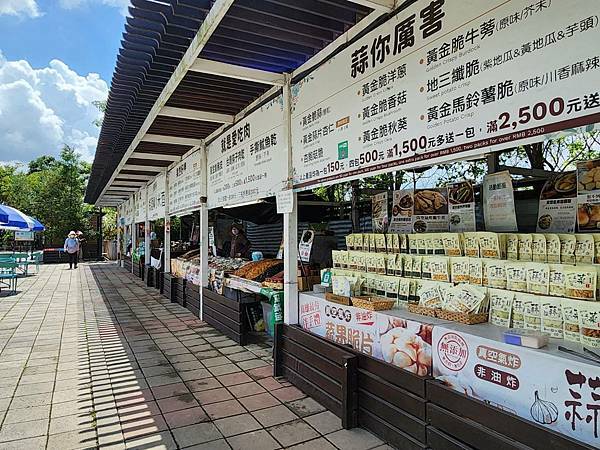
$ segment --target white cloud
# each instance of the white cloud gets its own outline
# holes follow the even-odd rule
[[[36,0],[0,0],[0,15],[8,15],[20,17],[26,17],[35,18],[41,16]]]
[[[76,148],[86,160],[92,161],[96,145],[99,130],[92,122],[101,115],[92,102],[98,100],[104,100],[108,94],[108,84],[93,72],[85,76],[79,75],[60,60],[52,60],[47,67],[35,69],[26,61],[7,61],[0,51],[0,161],[21,161],[25,162],[44,154],[58,155],[63,144],[68,144]]]
[[[60,6],[66,9],[72,9],[82,7],[89,4],[94,3],[105,5],[111,7],[115,7],[120,9],[123,15],[127,14],[127,9],[130,4],[130,0],[59,0]]]

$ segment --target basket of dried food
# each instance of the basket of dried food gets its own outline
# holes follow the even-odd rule
[[[392,309],[396,302],[395,300],[388,299],[384,297],[372,296],[356,296],[351,298],[352,306],[359,308],[376,311],[387,310]]]
[[[408,303],[407,308],[409,312],[416,314],[433,317],[438,317],[438,312],[442,309],[436,308],[432,308],[414,303]]]
[[[487,322],[489,318],[489,300],[487,290],[482,287],[463,284],[460,284],[446,290],[444,294],[444,300],[442,303],[442,308],[438,313],[437,317],[442,319],[470,325]]]
[[[351,306],[351,301],[350,297],[346,296],[339,295],[328,292],[325,295],[326,300],[347,306]]]
[[[488,322],[489,317],[488,313],[475,313],[475,314],[464,312],[449,311],[443,310],[439,310],[437,316],[438,318],[455,322],[462,323],[467,325],[471,325]]]

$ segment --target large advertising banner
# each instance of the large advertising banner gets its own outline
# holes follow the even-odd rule
[[[166,178],[165,174],[158,175],[148,186],[147,191],[148,215],[148,219],[152,221],[163,218],[165,217],[166,197],[165,199]]]
[[[600,393],[600,369],[597,365],[584,363],[551,354],[547,352],[507,344],[440,326],[433,328],[433,376],[455,390],[584,442],[596,447],[600,445],[599,429]]]
[[[582,161],[577,163],[577,223],[579,232],[597,232],[600,227],[600,159],[589,161]]]
[[[460,2],[420,0],[344,49],[292,87],[292,137],[294,148],[294,186],[300,189],[357,178],[363,174],[379,172],[477,156],[489,151],[541,140],[543,135],[600,121],[600,95],[597,87],[600,74],[600,58],[598,54],[600,3],[587,0],[464,0]]]
[[[285,143],[283,121],[283,96],[279,95],[265,104],[229,129],[222,135],[208,145],[208,208],[214,208],[251,202],[275,195],[285,187],[287,182],[287,150]]]
[[[123,204],[123,209],[122,209],[124,225],[131,225],[134,221],[134,210],[135,194],[132,194]]]
[[[422,376],[430,375],[432,369],[431,346],[431,340],[433,325],[418,322],[358,308],[329,302],[322,298],[301,293],[299,297],[300,317],[299,322],[302,328],[336,343],[350,346],[356,350],[380,360],[387,362],[403,369]]]
[[[558,174],[550,178],[543,187],[540,196],[536,231],[543,233],[574,233],[575,229],[577,208],[577,175],[575,171],[571,171]]]
[[[147,190],[145,186],[138,191],[134,194],[135,198],[135,223],[142,223],[146,221],[146,216]]]
[[[168,174],[169,192],[169,215],[176,215],[190,212],[200,208],[201,202],[201,198],[206,195],[202,188],[202,180],[204,168],[204,159],[200,151],[196,151],[186,157],[170,170]]]

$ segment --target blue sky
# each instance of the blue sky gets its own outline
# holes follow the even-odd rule
[[[87,161],[93,159],[99,129],[92,124],[99,114],[92,102],[106,99],[124,27],[126,10],[129,0],[0,0],[0,163],[24,163],[43,154],[57,155],[65,143],[76,148]]]

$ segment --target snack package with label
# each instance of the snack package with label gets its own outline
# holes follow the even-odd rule
[[[469,283],[472,285],[476,285],[481,286],[483,282],[483,264],[482,259],[478,258],[469,258]]]
[[[340,260],[340,255],[342,252],[343,251],[333,250],[332,251],[332,264],[333,268],[342,268]]]
[[[600,264],[600,234],[596,233],[594,235],[593,233],[594,243],[594,263],[596,264]]]
[[[579,265],[581,266],[567,266],[564,271],[565,277],[565,296],[571,298],[581,300],[596,300],[596,292],[598,269],[594,266]]]
[[[404,268],[404,264],[405,258],[409,255],[397,254],[396,257],[396,263],[394,276],[405,276]]]
[[[437,256],[429,258],[429,267],[431,274],[431,279],[434,281],[445,282],[447,283],[451,281],[449,263],[449,258],[444,256]]]
[[[503,260],[486,260],[487,283],[483,284],[492,288],[502,289],[506,289],[507,283],[506,266],[507,262]]]
[[[561,305],[563,316],[563,325],[564,339],[572,342],[581,343],[581,338],[579,322],[579,316],[578,312],[579,308],[579,304],[584,302],[574,300],[565,298],[561,298]]]
[[[375,272],[382,275],[385,275],[387,270],[386,267],[386,263],[387,255],[385,254],[376,254],[374,258],[375,266]]]
[[[422,278],[422,261],[423,257],[421,256],[413,256],[412,259],[412,269],[413,277],[416,278]]]
[[[338,261],[342,269],[348,269],[349,267],[349,252],[345,251],[341,251],[338,255]]]
[[[386,293],[386,277],[381,275],[375,275],[375,294],[380,297],[385,297]]]
[[[563,322],[563,315],[561,302],[560,298],[544,296],[539,299],[540,300],[542,320],[542,326],[541,328],[542,332],[546,333],[553,338],[564,339]]]
[[[419,254],[418,244],[422,241],[421,240],[420,235],[414,234],[407,235],[409,253],[412,255],[416,255]]]
[[[408,235],[404,234],[400,234],[402,235],[399,235],[400,243],[400,252],[405,254],[409,253],[409,244]]]
[[[399,279],[395,277],[387,276],[382,278],[384,278],[385,293],[385,297],[391,299],[398,300],[399,292]]]
[[[565,295],[565,274],[564,269],[569,266],[564,266],[561,264],[550,264],[549,281],[549,295],[553,296],[562,297]]]
[[[355,295],[359,295],[361,288],[361,283],[360,279],[356,277],[336,276],[332,276],[332,289],[334,294],[346,297],[350,297]]]
[[[363,256],[365,262],[366,270],[367,273],[377,273],[377,254],[375,253],[367,252],[369,253],[364,253]]]
[[[495,289],[488,289],[488,293],[490,301],[490,316],[489,320],[492,324],[508,328],[511,323],[511,319],[512,307],[515,295],[513,292],[500,289]]]
[[[518,234],[511,233],[506,235],[507,259],[511,261],[517,261],[519,258],[519,252],[518,254],[519,246],[519,238]]]
[[[409,301],[410,294],[411,280],[407,278],[399,278],[398,294],[398,298],[399,302],[403,302],[405,303]]]
[[[533,259],[533,255],[532,248],[533,240],[532,235],[528,234],[518,234],[518,245],[519,261],[531,262]]]
[[[525,294],[524,299],[523,305],[524,327],[525,329],[529,329],[539,331],[541,330],[541,312],[540,297],[536,295],[530,294]]]
[[[575,234],[576,241],[575,254],[576,264],[592,264],[594,261],[594,251],[595,249],[594,236],[590,234]]]
[[[546,247],[547,259],[548,263],[552,263],[557,264],[561,262],[561,246],[559,236],[556,234],[545,234],[546,242]]]
[[[445,255],[445,249],[444,242],[443,233],[436,233],[431,235],[430,243],[433,249],[433,254],[436,255]]]
[[[499,237],[498,233],[488,232],[479,232],[478,235],[480,252],[481,258],[501,259],[501,255]]]
[[[464,255],[473,258],[480,258],[480,251],[478,234],[475,232],[464,232],[463,235]]]
[[[575,264],[575,257],[576,239],[573,234],[559,234],[558,237],[559,237],[561,249],[560,252],[561,263],[571,265]]]
[[[450,257],[451,273],[451,281],[454,283],[470,283],[470,258],[466,257]]]
[[[386,259],[386,274],[391,276],[395,275],[396,271],[396,260],[398,255],[395,253],[388,253]]]
[[[431,256],[425,256],[421,257],[421,278],[423,279],[430,280],[431,278],[430,260]]]
[[[586,347],[600,348],[600,304],[589,302],[578,305],[579,325],[580,326],[581,342]]]
[[[410,278],[414,278],[414,274],[412,266],[413,266],[413,259],[417,257],[416,256],[408,255],[403,255],[403,270],[404,276]]]
[[[348,234],[345,238],[346,244],[346,249],[349,250],[355,250],[354,237],[356,235],[352,234]]]
[[[462,241],[460,233],[441,233],[445,256],[456,257],[462,256]]]
[[[422,279],[418,287],[417,294],[419,298],[419,305],[425,307],[439,309],[442,305],[442,299],[441,294],[438,288],[438,283],[431,281]]]
[[[397,254],[401,253],[401,248],[400,237],[399,235],[394,233],[394,234],[389,235],[391,236],[391,247],[390,249],[392,253],[396,253]]]
[[[513,301],[512,314],[511,312],[512,320],[512,328],[524,328],[524,299],[528,295],[532,294],[516,293]]]
[[[359,233],[360,234],[353,234],[353,242],[354,250],[359,251],[364,251],[364,235]]]
[[[547,261],[547,243],[546,238],[544,234],[532,234],[532,256],[533,262],[546,263]]]
[[[487,288],[465,284],[461,284],[445,290],[445,300],[442,308],[447,311],[474,314],[487,311],[488,307],[488,303]]]
[[[386,253],[387,251],[386,237],[385,234],[378,233],[380,234],[374,234],[375,242],[375,248],[377,253]]]
[[[534,294],[545,295],[549,294],[550,265],[543,263],[527,263],[527,292]]]
[[[507,289],[520,292],[527,292],[527,263],[509,261],[505,265],[506,272],[507,278]]]

